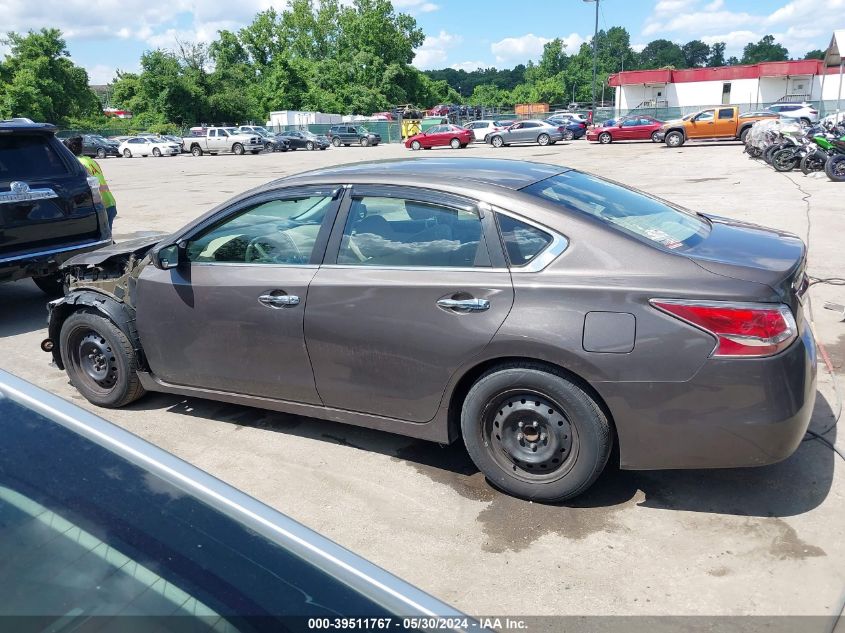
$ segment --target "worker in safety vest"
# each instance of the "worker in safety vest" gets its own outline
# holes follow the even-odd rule
[[[67,147],[78,159],[85,168],[89,175],[97,178],[100,184],[99,188],[101,197],[104,205],[107,211],[110,229],[112,228],[114,220],[117,214],[115,199],[109,188],[101,168],[96,161],[92,158],[82,155],[83,145],[83,140],[81,136],[75,136],[67,139],[64,142]]]

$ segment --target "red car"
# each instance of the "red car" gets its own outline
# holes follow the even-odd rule
[[[651,140],[657,143],[656,133],[664,123],[649,116],[635,115],[621,118],[610,125],[590,127],[586,136],[589,141],[597,141],[602,144],[608,144],[612,142],[630,140]]]
[[[471,130],[456,125],[448,124],[435,125],[424,132],[409,137],[405,142],[405,147],[413,150],[428,149],[439,146],[450,146],[454,149],[464,148],[474,140],[474,136]]]

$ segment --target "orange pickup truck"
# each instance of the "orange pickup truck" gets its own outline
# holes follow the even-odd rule
[[[776,113],[756,112],[740,113],[737,106],[722,106],[706,109],[680,119],[665,122],[657,133],[657,139],[662,140],[670,147],[680,147],[688,140],[721,139],[735,139],[744,141],[746,135],[754,123],[762,119],[779,117]]]

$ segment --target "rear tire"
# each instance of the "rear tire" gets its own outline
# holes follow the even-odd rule
[[[659,143],[660,141],[659,135],[657,131],[656,131],[652,133],[651,137],[651,141],[654,143]]]
[[[744,144],[746,143],[747,137],[750,132],[750,127],[747,127],[741,131],[739,138],[740,141]]]
[[[789,148],[784,148],[773,153],[771,163],[775,170],[781,172],[785,172],[792,171],[798,164],[798,158],[793,154],[793,150]]]
[[[457,138],[453,138],[450,142],[450,147],[453,149],[459,149],[461,148],[461,144],[459,139]]]
[[[203,155],[203,151],[202,148],[197,145],[194,145],[191,150],[191,154],[195,157],[199,157]]]
[[[102,160],[106,158],[107,154],[105,149],[101,147],[102,148],[98,148],[97,153],[96,151],[97,158]]]
[[[74,387],[90,402],[99,406],[110,408],[121,407],[141,397],[145,393],[137,373],[140,368],[139,359],[126,335],[109,320],[98,315],[86,312],[76,312],[68,317],[62,325],[60,336],[60,346],[61,356],[69,378]]]
[[[827,156],[823,153],[817,151],[802,157],[800,164],[801,171],[806,175],[816,172],[824,170],[827,160]]]
[[[537,143],[541,146],[545,146],[549,144],[550,140],[550,136],[544,133],[539,135],[537,139]]]
[[[563,135],[564,140],[569,141],[573,141],[574,139],[574,132],[571,130],[566,129]]]
[[[613,443],[610,423],[601,408],[583,389],[561,373],[552,373],[534,363],[515,363],[490,370],[479,378],[466,396],[461,413],[462,435],[469,454],[476,465],[493,485],[512,495],[541,502],[556,502],[582,494],[596,479],[607,463]]]
[[[835,182],[845,182],[845,154],[839,154],[841,155],[836,155],[829,158],[825,166],[825,172],[829,179]]]

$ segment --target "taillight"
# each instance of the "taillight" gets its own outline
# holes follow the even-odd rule
[[[650,303],[657,308],[713,335],[718,341],[713,353],[713,357],[758,357],[774,355],[786,348],[796,339],[798,332],[795,320],[788,306],[781,304],[769,304],[689,301],[665,299],[653,299]]]
[[[103,202],[100,190],[100,183],[97,177],[93,176],[87,177],[87,182],[91,191],[93,200],[95,205],[99,204],[103,204]]]

